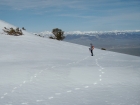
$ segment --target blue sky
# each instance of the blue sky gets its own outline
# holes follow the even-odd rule
[[[53,28],[59,28],[63,30],[64,31],[101,31],[122,30],[140,30],[140,0],[0,0],[0,19],[7,22],[19,27],[25,27],[26,30],[30,32],[52,31]]]

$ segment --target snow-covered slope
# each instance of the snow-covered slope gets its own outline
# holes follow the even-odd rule
[[[115,30],[117,31],[83,31],[85,32],[78,31],[64,32],[65,37],[64,41],[78,44],[82,45],[89,46],[89,43],[93,43],[96,48],[104,48],[112,50],[110,49],[115,48],[115,49],[130,48],[140,48],[139,45],[140,47],[140,30],[129,30],[119,31]],[[47,37],[47,38],[52,35],[52,33],[48,31],[45,31],[37,34],[35,34],[43,37]],[[140,54],[127,53],[130,54],[139,56]]]
[[[11,27],[15,28],[15,26],[8,23],[4,21],[0,20],[0,32],[3,31],[1,30],[5,28],[3,27],[11,28]]]
[[[27,32],[22,36],[12,36],[0,34],[0,77],[0,105],[139,105],[140,103],[140,58],[138,57],[117,53],[106,51],[102,51],[95,48],[94,51],[94,56],[90,56],[90,52],[88,51],[88,47],[60,41],[37,37]],[[0,25],[6,24],[1,21],[0,20]]]

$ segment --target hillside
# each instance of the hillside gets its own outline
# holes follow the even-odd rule
[[[138,56],[140,56],[140,30],[129,30],[119,31],[115,30],[117,31],[86,31],[80,32],[82,31],[76,31],[66,32],[64,33],[66,37],[64,40],[64,41],[78,44],[82,45],[89,46],[90,43],[93,43],[95,47],[101,49],[101,48],[105,48],[110,51],[114,51],[116,52],[128,54]],[[38,35],[45,37],[51,36],[52,34],[52,33],[48,31],[46,31],[38,33]]]
[[[94,57],[90,56],[90,52],[88,51],[88,47],[71,43],[53,40],[39,37],[24,31],[24,35],[20,36],[15,36],[5,35],[2,30],[7,24],[7,27],[11,27],[11,25],[2,21],[0,21],[0,39],[0,59],[0,105],[139,105],[140,103],[140,64],[140,57],[123,54],[108,51],[104,51],[94,48]]]

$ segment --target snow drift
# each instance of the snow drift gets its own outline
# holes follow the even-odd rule
[[[140,59],[139,57],[107,51],[98,50],[95,47],[94,52],[94,57],[90,56],[90,52],[88,51],[88,47],[60,41],[53,40],[36,36],[29,33],[25,31],[23,36],[11,36],[3,34],[2,28],[6,26],[12,27],[11,25],[0,20],[0,55],[0,105],[139,105],[140,103]]]

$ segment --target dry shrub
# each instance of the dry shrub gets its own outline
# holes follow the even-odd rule
[[[14,29],[15,28],[9,28],[9,29],[5,27],[4,27],[3,31],[9,35],[18,36],[23,35],[22,30],[18,28]]]
[[[105,48],[101,48],[101,50],[107,50]]]
[[[62,29],[56,28],[52,30],[52,33],[55,35],[53,36],[48,37],[51,39],[62,40],[65,38],[64,33],[64,31],[60,30]]]

